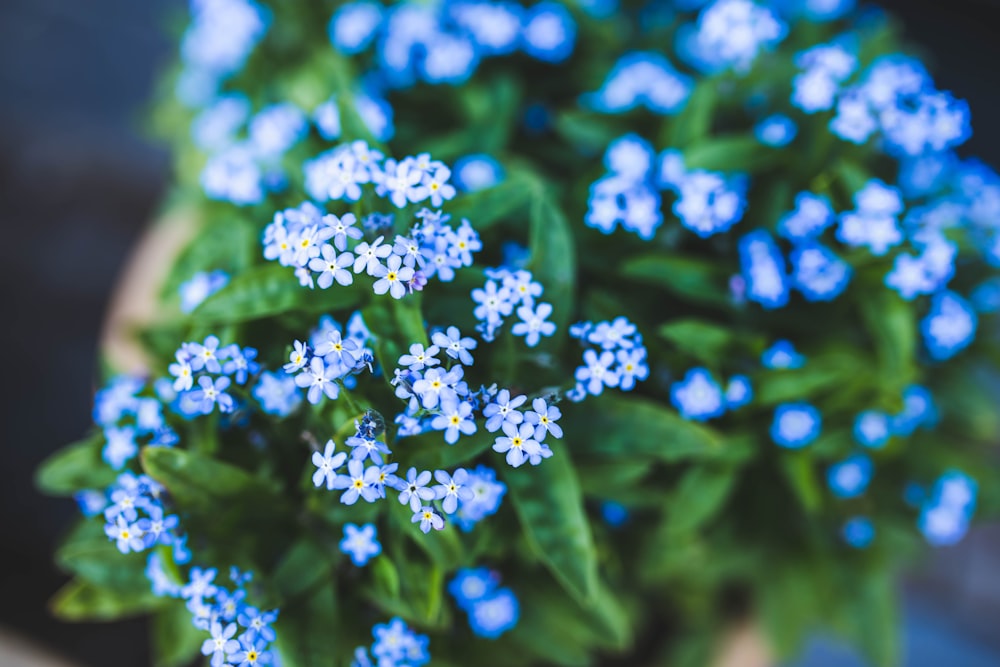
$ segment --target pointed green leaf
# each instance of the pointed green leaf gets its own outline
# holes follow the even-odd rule
[[[345,287],[335,283],[330,289],[311,289],[301,286],[291,269],[274,263],[270,263],[253,267],[235,276],[226,287],[209,297],[190,314],[190,321],[199,326],[229,324],[279,315],[293,311],[308,313],[324,313],[354,307],[361,303],[366,294],[359,282]]]
[[[682,352],[705,363],[713,364],[723,357],[723,353],[737,342],[737,336],[731,327],[721,326],[707,321],[691,318],[672,321],[661,326],[657,331],[661,336],[671,342]]]
[[[175,448],[155,447],[145,447],[140,455],[145,472],[166,487],[173,501],[181,508],[199,511],[218,512],[233,505],[232,501],[238,499],[245,504],[238,510],[249,515],[256,510],[273,505],[280,497],[271,485],[240,468],[196,453]]]
[[[582,604],[588,604],[597,592],[597,563],[593,539],[584,509],[582,492],[567,449],[562,443],[553,441],[550,446],[554,455],[537,466],[524,466],[520,468],[501,467],[501,474],[508,486],[510,496],[531,549],[569,593]]]
[[[101,431],[96,431],[85,439],[61,449],[47,458],[36,472],[36,484],[44,492],[54,495],[70,495],[83,490],[103,490],[113,484],[118,475],[101,459],[101,453],[105,440]]]
[[[351,653],[353,647],[343,645],[338,636],[338,610],[336,604],[336,593],[333,582],[329,581],[313,591],[311,595],[283,608],[275,625],[277,650],[285,667],[333,667],[337,662],[336,657]]]
[[[477,192],[464,194],[455,198],[447,209],[453,220],[468,219],[475,230],[482,231],[527,209],[538,183],[538,177],[524,169],[511,168],[503,181],[496,185]]]
[[[52,613],[65,621],[110,621],[142,614],[165,604],[166,600],[153,595],[148,586],[126,590],[112,590],[100,587],[82,580],[76,579],[67,583],[56,594],[51,603]]]
[[[762,144],[753,136],[741,135],[730,135],[703,139],[688,148],[684,151],[684,161],[686,169],[704,169],[713,171],[754,173],[772,166],[784,158],[784,152]]]
[[[729,496],[737,479],[737,470],[732,466],[713,464],[695,466],[685,473],[667,503],[667,529],[669,533],[683,533],[695,530],[718,514]]]
[[[634,396],[610,394],[593,399],[593,403],[578,409],[566,409],[565,427],[578,448],[590,455],[600,455],[608,458],[642,456],[672,462],[690,459],[716,458],[721,459],[741,459],[748,453],[743,443],[725,441],[722,435],[710,427],[684,419],[665,405],[647,399]]]
[[[191,613],[182,601],[178,600],[170,603],[152,617],[151,639],[154,667],[184,667],[191,664],[195,657],[200,655],[200,647],[208,636],[205,632],[195,627],[192,622]]]
[[[622,265],[621,274],[627,278],[663,289],[685,300],[700,304],[726,308],[730,308],[732,304],[728,284],[730,272],[717,262],[692,257],[651,254],[636,257],[627,261]]]
[[[561,340],[565,338],[567,326],[574,314],[574,286],[576,274],[576,253],[574,239],[568,223],[557,203],[549,194],[539,191],[532,202],[530,243],[531,258],[528,268],[532,271],[534,279],[542,285],[544,290],[541,300],[552,304],[553,310],[550,320],[558,326],[553,340]]]

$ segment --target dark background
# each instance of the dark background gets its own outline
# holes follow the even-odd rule
[[[42,497],[34,490],[32,476],[39,462],[57,448],[81,436],[88,427],[99,331],[113,285],[129,250],[155,212],[170,178],[169,157],[142,130],[142,120],[158,73],[172,56],[173,45],[163,26],[183,15],[183,0],[0,0],[0,301],[8,314],[0,325],[3,377],[0,403],[0,631],[12,631],[82,664],[97,667],[131,667],[148,664],[143,623],[76,625],[58,623],[47,614],[46,601],[65,579],[50,565],[52,551],[77,511],[72,502]],[[927,569],[912,576],[906,587],[907,609],[904,622],[909,667],[944,665],[971,667],[1000,665],[1000,640],[994,631],[1000,612],[1000,529],[981,529],[959,548],[940,551]],[[995,72],[1000,53],[996,30],[1000,0],[892,0],[880,3],[904,19],[910,40],[922,46],[939,85],[970,101],[975,133],[966,150],[1000,166],[1000,93]],[[799,667],[848,667],[861,664],[842,648],[820,638],[809,647]]]

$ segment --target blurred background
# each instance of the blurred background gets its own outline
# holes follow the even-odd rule
[[[185,0],[0,0],[0,231],[0,299],[11,306],[0,330],[0,350],[5,351],[0,426],[0,518],[0,667],[56,666],[131,667],[148,664],[146,629],[141,621],[104,625],[58,623],[47,614],[46,602],[65,579],[51,564],[51,552],[77,512],[72,502],[42,497],[33,488],[33,472],[41,460],[61,446],[80,437],[90,424],[90,404],[97,367],[96,348],[102,320],[118,275],[131,248],[156,212],[170,180],[169,156],[144,130],[143,119],[158,75],[175,48],[167,28],[184,19]],[[908,667],[995,667],[1000,664],[1000,635],[995,631],[1000,612],[1000,526],[985,526],[954,548],[939,550],[924,568],[910,574],[901,591],[906,601],[903,627]],[[902,18],[910,41],[920,45],[940,87],[970,101],[975,134],[963,151],[1000,166],[1000,92],[994,75],[1000,47],[995,35],[1000,0],[887,0],[880,4]],[[819,636],[791,667],[863,667],[850,650]],[[39,648],[51,658],[36,658]]]

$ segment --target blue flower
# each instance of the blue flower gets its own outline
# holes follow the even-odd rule
[[[805,363],[805,357],[796,351],[795,347],[790,341],[784,340],[778,340],[765,351],[762,356],[761,361],[765,368],[774,370],[795,369],[802,367]]]
[[[250,102],[244,95],[232,94],[216,98],[211,105],[200,112],[191,125],[191,133],[195,143],[198,147],[207,152],[212,152],[221,150],[234,143],[236,134],[243,125],[250,114],[251,108]]]
[[[623,391],[629,391],[633,389],[637,380],[644,380],[648,377],[649,369],[645,359],[647,353],[645,347],[639,347],[631,350],[620,349],[615,354],[618,364],[615,369],[620,378],[619,388]]]
[[[841,530],[841,534],[845,542],[850,546],[857,549],[865,549],[872,543],[875,537],[876,533],[874,525],[868,517],[858,516],[852,518],[845,522]]]
[[[856,4],[856,0],[804,0],[802,10],[805,16],[811,20],[818,22],[832,21],[842,17],[854,9]]]
[[[622,315],[611,321],[604,321],[598,323],[587,331],[586,340],[593,344],[601,346],[605,350],[614,350],[618,348],[628,350],[634,348],[642,339],[637,333],[637,327]],[[636,339],[632,340],[634,335]]]
[[[194,567],[190,570],[189,577],[189,583],[182,588],[181,593],[182,597],[186,599],[210,597],[216,594],[218,588],[212,583],[217,575],[217,570],[214,568],[203,569],[198,567]]]
[[[518,426],[524,419],[524,415],[517,409],[527,400],[527,396],[521,395],[511,398],[509,390],[503,389],[497,393],[493,400],[484,407],[483,414],[487,420],[485,426],[486,430],[492,433],[498,431],[506,422]]]
[[[932,427],[937,419],[937,412],[933,397],[927,388],[917,385],[910,385],[903,391],[903,411],[892,418],[891,427],[893,434],[904,436],[910,435],[917,427]]]
[[[247,347],[241,349],[238,345],[233,344],[226,347],[224,356],[228,358],[222,366],[222,372],[228,375],[231,375],[237,384],[245,384],[251,374],[256,374],[260,369],[260,364],[255,361],[258,352],[255,348]]]
[[[720,416],[725,412],[726,407],[721,389],[706,369],[696,368],[688,371],[683,381],[675,382],[670,389],[671,401],[685,419],[702,421]]]
[[[459,502],[466,502],[472,500],[473,492],[466,484],[468,480],[468,472],[462,468],[458,468],[452,476],[443,470],[434,471],[434,476],[438,483],[433,489],[437,500],[442,500],[442,508],[447,514],[452,514],[457,510]]]
[[[226,655],[238,651],[240,647],[238,642],[233,638],[237,629],[235,622],[224,626],[217,620],[211,622],[210,628],[211,638],[204,641],[200,651],[204,656],[212,655],[211,663],[212,667],[221,667],[225,661]]]
[[[431,423],[432,429],[445,431],[445,441],[449,444],[456,444],[460,434],[471,435],[476,432],[476,424],[472,412],[472,407],[468,402],[452,399],[447,401],[442,401],[440,408],[441,414],[435,417]]]
[[[295,382],[298,387],[304,388],[308,387],[307,400],[312,404],[318,404],[324,395],[331,399],[336,399],[339,395],[340,387],[335,381],[339,376],[340,372],[336,365],[325,365],[322,358],[315,356],[310,361],[310,365],[295,377]]]
[[[524,305],[519,307],[516,312],[521,321],[513,325],[511,333],[518,336],[524,335],[526,344],[530,347],[536,346],[540,341],[541,336],[550,336],[554,334],[556,329],[555,323],[545,321],[552,312],[552,305],[547,303],[540,303],[535,307]]]
[[[892,271],[886,274],[884,282],[889,287],[897,291],[901,297],[910,301],[918,295],[932,293],[937,287],[936,283],[931,277],[923,260],[907,253],[902,253],[896,256]]]
[[[782,114],[775,114],[760,121],[754,128],[754,134],[758,141],[767,146],[778,148],[786,146],[795,138],[798,129],[793,120]]]
[[[821,417],[819,411],[814,407],[806,403],[787,403],[778,406],[775,412],[770,432],[772,440],[779,446],[790,449],[796,449],[804,447],[813,442],[819,435],[821,428]]]
[[[431,338],[433,343],[446,353],[450,357],[458,360],[463,364],[468,366],[473,364],[473,357],[469,351],[477,348],[477,341],[470,337],[462,337],[458,328],[454,326],[449,326],[445,332],[435,332]]]
[[[266,413],[282,417],[288,416],[301,403],[302,397],[293,377],[282,371],[273,372],[265,371],[261,374],[259,383],[253,388],[252,393],[259,403],[262,410]]]
[[[246,628],[246,634],[261,638],[265,641],[270,642],[275,640],[276,634],[274,630],[270,626],[277,618],[278,615],[276,611],[268,611],[262,612],[254,607],[246,606],[239,615],[237,619],[240,625]]]
[[[108,523],[105,527],[105,532],[108,538],[116,542],[116,546],[121,553],[125,554],[131,551],[142,551],[145,547],[145,543],[143,539],[143,532],[136,524],[127,522],[124,516],[118,515],[114,522]]]
[[[181,284],[178,289],[181,301],[181,310],[185,313],[190,313],[206,299],[226,286],[230,278],[226,272],[219,270],[209,272],[198,272],[189,280]]]
[[[248,130],[250,141],[258,155],[267,158],[275,158],[280,156],[304,137],[308,130],[307,118],[301,110],[291,103],[280,103],[263,108],[251,121]]]
[[[346,489],[340,498],[340,502],[347,505],[352,505],[356,503],[359,497],[370,503],[379,499],[379,492],[376,487],[380,474],[379,466],[375,465],[364,468],[362,461],[353,457],[348,463],[348,474],[338,474],[334,481],[333,489]]]
[[[420,397],[423,407],[430,410],[436,408],[441,402],[459,399],[456,387],[461,381],[464,374],[462,366],[455,366],[449,371],[439,368],[431,368],[426,371],[423,378],[415,381],[412,385],[413,393]]]
[[[485,154],[473,154],[462,157],[454,163],[453,179],[457,188],[465,192],[477,192],[495,186],[504,180],[504,170],[497,160]]]
[[[978,324],[978,317],[970,305],[956,293],[945,290],[934,296],[929,314],[921,321],[920,328],[926,347],[933,360],[940,361],[947,360],[969,345],[975,337]]]
[[[505,436],[498,436],[493,446],[493,450],[499,453],[505,453],[507,463],[513,467],[519,467],[527,460],[531,461],[532,465],[537,465],[532,459],[539,456],[542,447],[534,438],[535,428],[529,423],[522,423],[518,426],[510,422],[503,422],[502,427]]]
[[[229,661],[233,663],[236,667],[257,667],[260,665],[270,664],[272,660],[272,655],[270,651],[266,650],[267,646],[267,642],[260,638],[251,636],[248,634],[243,635],[239,640],[240,644],[239,648],[236,652],[229,655]]]
[[[308,267],[312,271],[321,273],[316,282],[321,289],[329,289],[335,282],[343,286],[351,285],[353,281],[353,275],[348,269],[355,261],[354,255],[349,252],[338,253],[333,245],[323,244],[320,248],[320,255],[309,260]]]
[[[524,416],[524,420],[535,427],[534,438],[540,442],[550,433],[556,438],[563,438],[563,432],[560,426],[556,423],[562,416],[558,407],[547,404],[544,398],[535,398],[532,402],[532,410],[527,411]],[[624,353],[622,350],[619,354]]]
[[[317,468],[312,478],[314,486],[319,487],[325,483],[328,490],[333,490],[335,480],[337,476],[335,471],[343,465],[346,460],[347,456],[345,452],[339,452],[334,455],[335,445],[334,440],[328,440],[323,454],[317,451],[312,453],[312,462]]]
[[[600,507],[601,515],[604,520],[610,527],[615,528],[621,527],[627,523],[630,517],[628,509],[623,505],[614,501],[603,501]]]
[[[409,283],[414,277],[414,269],[408,266],[402,266],[402,258],[396,255],[392,255],[388,258],[386,266],[378,263],[372,275],[377,278],[373,285],[374,292],[378,295],[384,295],[387,291],[393,299],[400,299],[407,293]]]
[[[412,466],[407,473],[406,479],[397,478],[393,486],[399,493],[398,497],[400,504],[409,504],[413,512],[418,512],[425,502],[435,499],[436,494],[434,490],[426,486],[431,481],[432,473],[428,471],[419,472]]]
[[[563,5],[553,2],[542,2],[535,5],[526,13],[522,31],[522,48],[526,54],[542,61],[553,63],[558,63],[564,60],[572,53],[576,36],[576,25],[569,13]]]
[[[949,470],[938,479],[930,496],[922,508],[918,522],[918,526],[928,542],[935,546],[948,546],[956,543],[964,537],[975,509],[978,484],[974,480],[963,473],[955,470]]]
[[[618,60],[598,91],[581,96],[581,104],[605,113],[620,113],[642,106],[656,113],[666,115],[678,113],[685,105],[693,87],[692,79],[678,72],[663,55],[653,52],[633,52],[625,55]]]
[[[854,498],[864,493],[870,483],[873,473],[873,466],[871,461],[867,456],[856,454],[839,463],[832,466],[828,469],[827,478],[828,484],[833,494],[840,498]]]
[[[673,206],[673,210],[684,226],[702,238],[707,238],[715,234],[725,232],[742,219],[745,206],[745,185],[742,178],[727,179],[718,173],[701,170],[694,170],[685,175],[678,186],[678,197]]]
[[[231,593],[220,587],[216,595],[215,607],[218,617],[229,622],[235,619],[245,606],[243,601],[246,595],[246,591],[242,590],[237,590]]]
[[[209,158],[200,175],[200,182],[206,196],[215,200],[228,201],[239,206],[261,203],[265,197],[264,175],[257,163],[251,149],[244,144],[236,144]]]
[[[882,256],[892,247],[904,240],[895,218],[903,209],[902,199],[897,189],[886,185],[877,179],[870,179],[862,189],[855,194],[856,211],[845,213],[841,216],[837,234],[838,240],[851,247],[868,246],[873,255]]]
[[[853,432],[855,440],[862,446],[877,449],[883,447],[891,435],[891,426],[889,416],[882,412],[873,410],[869,410],[859,414],[855,420]]]
[[[203,344],[195,343],[190,343],[186,344],[186,351],[188,354],[189,363],[193,371],[199,371],[204,370],[213,373],[219,373],[223,371],[219,360],[219,346],[220,342],[217,336],[211,335],[205,339]]]
[[[352,447],[352,460],[364,461],[367,457],[374,463],[380,466],[383,462],[383,455],[387,455],[391,453],[386,444],[377,439],[375,436],[363,433],[359,430],[356,435],[349,437],[345,442],[346,446]]]
[[[742,375],[737,375],[730,378],[725,390],[725,398],[727,408],[733,410],[741,407],[751,402],[753,397],[753,390],[749,378]]]
[[[744,235],[739,242],[739,250],[741,269],[746,282],[746,297],[768,309],[781,308],[787,304],[789,297],[789,288],[784,259],[780,250],[767,230],[759,229]]]
[[[226,377],[219,377],[214,380],[207,376],[200,376],[198,382],[199,388],[190,392],[190,398],[204,415],[211,413],[217,404],[221,413],[231,412],[236,408],[232,397],[224,391],[230,386],[230,379]]]
[[[135,430],[131,427],[123,427],[119,428],[108,428],[103,431],[107,441],[102,452],[102,459],[115,470],[123,468],[126,462],[134,457],[138,452],[138,446],[135,440]]]
[[[620,380],[618,373],[610,369],[616,360],[612,351],[602,351],[599,357],[595,350],[585,350],[583,357],[584,365],[577,368],[575,372],[575,378],[591,395],[600,395],[605,387],[617,387]]]
[[[440,362],[436,356],[440,350],[436,345],[431,345],[426,348],[422,345],[418,343],[410,344],[409,354],[405,354],[400,357],[398,362],[401,366],[405,366],[414,371],[421,371],[427,368],[438,365]]]
[[[340,7],[334,14],[329,25],[329,37],[332,44],[340,51],[347,54],[356,54],[366,49],[374,37],[382,21],[382,6],[374,2],[361,1],[348,3]]]
[[[795,247],[790,256],[792,267],[791,281],[794,287],[799,290],[808,301],[829,301],[840,295],[850,282],[853,272],[849,264],[838,257],[829,249],[815,242],[804,242]]]
[[[485,598],[473,602],[468,612],[470,628],[477,636],[490,639],[494,639],[516,626],[519,619],[519,604],[517,598],[510,589],[502,588]]]
[[[340,550],[351,557],[352,562],[357,566],[363,566],[373,557],[381,553],[382,548],[376,537],[376,528],[373,523],[369,523],[359,528],[356,524],[348,523],[344,525],[344,536],[339,545]]]
[[[456,522],[463,531],[469,531],[477,522],[497,512],[507,489],[505,484],[496,480],[496,475],[495,471],[483,465],[479,465],[467,475],[466,486],[472,491],[472,497],[459,503],[458,511],[455,515]]]
[[[833,221],[834,217],[832,207],[827,197],[806,192],[801,192],[796,197],[794,210],[786,214],[779,220],[777,233],[782,237],[792,241],[803,241],[818,237]]]
[[[432,528],[435,530],[443,530],[444,526],[444,520],[431,506],[423,506],[411,517],[411,523],[420,523],[420,529],[424,534],[429,533]]]
[[[465,611],[469,611],[475,603],[488,598],[495,592],[500,580],[499,574],[484,567],[478,568],[460,568],[454,577],[449,583],[447,589],[459,608]]]
[[[747,0],[715,0],[703,10],[698,19],[695,31],[687,38],[679,41],[682,55],[703,71],[716,71],[731,68],[740,74],[748,73],[759,52],[776,46],[787,34],[787,26],[772,10]]]
[[[792,104],[806,113],[812,113],[828,110],[832,108],[840,90],[840,84],[852,74],[857,65],[857,58],[839,44],[821,44],[798,54],[795,61],[797,66],[804,71],[793,78],[793,91],[791,99]]]

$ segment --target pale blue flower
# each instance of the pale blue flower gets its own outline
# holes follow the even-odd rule
[[[702,421],[721,416],[725,411],[726,407],[722,389],[706,369],[696,368],[688,371],[683,381],[674,383],[670,389],[671,402],[685,419]]]
[[[345,523],[344,528],[344,536],[339,544],[340,551],[351,557],[353,564],[360,567],[366,565],[371,558],[380,554],[382,549],[376,535],[376,526],[372,523],[368,523],[360,527],[352,523]]]
[[[819,435],[821,428],[821,417],[819,411],[814,407],[806,403],[787,403],[778,406],[775,412],[770,432],[772,440],[779,446],[790,449],[796,449],[804,447],[813,442]]]

